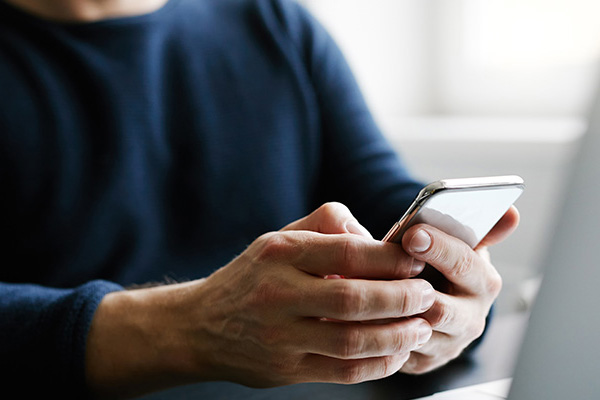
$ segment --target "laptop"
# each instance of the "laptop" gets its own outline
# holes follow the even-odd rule
[[[588,131],[582,139],[581,147],[571,169],[560,213],[553,235],[546,252],[541,258],[544,275],[541,287],[531,311],[531,316],[512,379],[508,379],[439,393],[422,399],[441,400],[471,400],[506,399],[510,400],[567,399],[600,399],[600,97],[592,112]]]

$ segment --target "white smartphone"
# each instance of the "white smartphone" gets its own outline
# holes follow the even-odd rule
[[[383,241],[400,243],[403,235],[411,226],[421,223],[429,224],[452,236],[459,238],[473,248],[480,242],[523,192],[525,186],[522,178],[514,175],[504,176],[440,180],[427,185],[422,189],[413,203],[402,217],[384,237]]]

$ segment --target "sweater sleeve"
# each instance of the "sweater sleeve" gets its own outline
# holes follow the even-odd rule
[[[398,218],[404,213],[423,185],[411,177],[406,167],[378,127],[362,95],[359,87],[342,53],[330,35],[312,15],[299,5],[293,2],[283,0],[274,2],[275,16],[292,45],[288,46],[282,45],[284,52],[294,52],[299,55],[315,94],[320,112],[319,118],[322,134],[323,166],[319,191],[322,201],[340,201],[347,205],[362,224],[366,226],[376,238],[381,238]]]
[[[56,289],[30,284],[16,284],[0,283],[0,358],[3,371],[3,382],[18,389],[19,395],[45,392],[61,393],[67,397],[84,397],[85,390],[84,371],[86,338],[94,314],[99,303],[107,293],[123,289],[118,285],[104,281],[93,281],[72,289]]]

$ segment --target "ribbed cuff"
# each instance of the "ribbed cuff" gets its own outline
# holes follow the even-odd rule
[[[85,382],[85,363],[87,338],[94,315],[100,303],[106,294],[124,289],[121,286],[110,282],[97,280],[88,283],[74,289],[72,293],[67,296],[59,308],[69,307],[69,310],[65,319],[62,334],[58,339],[57,347],[64,356],[63,360],[67,362],[66,368],[68,372],[65,377],[72,377],[70,385],[75,391],[83,397],[88,393]]]

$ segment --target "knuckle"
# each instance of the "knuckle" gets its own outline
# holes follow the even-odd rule
[[[250,304],[254,307],[261,307],[270,304],[274,304],[280,300],[280,294],[276,284],[275,284],[269,280],[260,280],[256,285],[254,289],[250,298]]]
[[[353,384],[363,382],[366,378],[366,372],[361,362],[357,360],[358,361],[353,361],[344,363],[344,365],[339,368],[338,375],[340,382],[346,384]]]
[[[486,288],[487,292],[491,294],[495,297],[499,294],[502,288],[503,284],[502,278],[500,274],[494,269],[493,270],[493,271],[490,275],[487,281]]]
[[[381,367],[381,372],[378,378],[382,378],[390,376],[398,372],[408,357],[408,353],[405,355],[387,356],[382,358]]]
[[[458,244],[438,238],[429,250],[428,256],[430,263],[440,265],[448,266],[449,270],[448,273],[450,276],[459,277],[469,274],[476,266],[476,253],[465,244],[458,245]]]
[[[273,376],[277,376],[285,382],[292,382],[296,380],[297,370],[297,363],[292,360],[288,357],[282,357],[279,355],[271,358],[268,363],[269,367],[269,370],[274,372]]]
[[[452,269],[450,270],[451,275],[458,277],[467,275],[473,271],[475,263],[474,253],[471,251],[462,251],[458,258],[454,264]]]
[[[430,312],[428,316],[428,320],[432,327],[437,329],[441,329],[451,324],[454,319],[453,316],[454,315],[451,309],[447,304],[443,303],[437,303]]]
[[[458,347],[450,351],[449,356],[445,362],[439,362],[439,365],[449,362],[459,357],[463,352],[466,347],[466,345],[463,347]]]
[[[471,325],[468,330],[468,335],[470,340],[474,340],[482,335],[485,329],[485,320],[483,319],[471,324]]]
[[[417,333],[403,329],[396,329],[392,334],[392,342],[393,350],[394,354],[403,353],[412,349],[409,348],[409,343],[413,342],[416,343],[417,341]],[[415,337],[414,340],[409,340],[408,335],[410,334]]]
[[[393,357],[388,356],[382,358],[381,367],[380,377],[385,377],[390,375],[394,373],[394,368],[396,364],[394,361],[395,361]]]
[[[293,245],[287,235],[281,232],[272,232],[261,235],[257,241],[261,246],[256,257],[258,261],[276,260],[288,255]]]
[[[410,269],[413,262],[413,258],[407,258],[405,252],[396,252],[395,255],[394,265],[392,273],[392,277],[401,277],[399,278],[409,277]]]
[[[410,367],[410,372],[414,374],[423,374],[431,371],[436,368],[437,364],[435,358],[436,357],[425,355],[420,355],[418,362],[412,363]]]
[[[344,275],[353,276],[360,271],[361,266],[362,252],[361,243],[355,237],[349,236],[344,238],[342,242],[341,248],[340,263],[343,265],[339,265],[346,274]]]
[[[346,280],[339,280],[338,288],[334,291],[333,295],[335,300],[335,310],[339,318],[345,320],[350,320],[363,315],[367,302],[366,293],[361,288],[350,281]]]
[[[356,357],[362,354],[365,343],[365,337],[363,333],[358,329],[354,327],[347,327],[339,336],[338,349],[338,353],[341,359],[351,359]]]
[[[248,296],[249,306],[257,310],[272,310],[274,303],[283,307],[288,304],[292,304],[298,300],[298,294],[293,284],[277,277],[276,274],[271,274],[268,278],[264,278],[256,281],[253,289]]]
[[[340,214],[341,213],[349,213],[349,209],[343,204],[338,202],[327,202],[322,205],[318,208],[318,212],[324,215],[325,216],[335,216]]]
[[[258,339],[261,344],[267,348],[273,349],[279,347],[282,343],[286,336],[282,330],[276,327],[266,327],[260,331],[258,335]]]
[[[413,353],[411,352],[406,352],[408,353],[403,353],[399,354],[396,356],[398,360],[398,367],[397,371],[399,371],[404,368],[406,364],[410,361],[411,358]]]
[[[437,240],[431,247],[428,251],[428,257],[432,264],[441,264],[446,265],[451,259],[451,252],[448,246],[444,245],[445,244],[440,244],[441,240]]]
[[[405,280],[399,282],[401,289],[397,291],[398,299],[397,300],[398,308],[402,316],[406,316],[421,312],[421,300],[422,296],[420,292],[421,290],[421,286],[417,280]]]
[[[411,295],[411,292],[407,290],[402,290],[398,292],[398,302],[400,311],[402,315],[407,315],[412,314],[412,310],[416,309],[416,302],[414,298],[415,296]]]
[[[351,274],[355,271],[359,270],[360,266],[360,262],[362,251],[360,244],[360,242],[353,237],[348,237],[344,240],[342,260],[344,264],[346,270]]]

